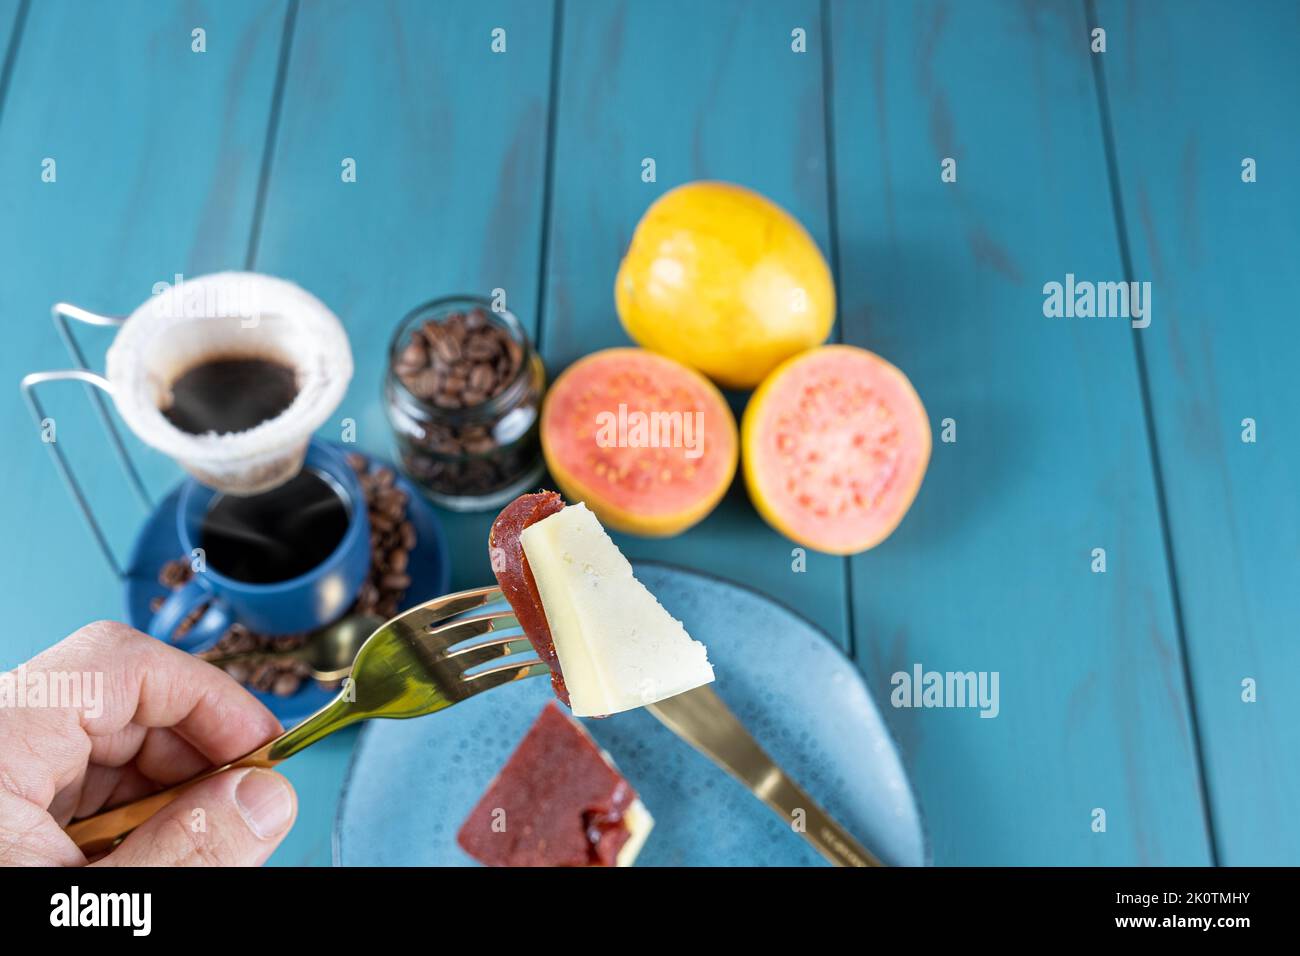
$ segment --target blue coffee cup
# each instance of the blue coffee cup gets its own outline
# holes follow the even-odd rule
[[[250,583],[229,576],[200,560],[204,520],[223,494],[191,479],[183,486],[178,501],[177,528],[181,546],[196,564],[194,578],[168,597],[150,621],[149,634],[194,654],[211,648],[234,622],[262,634],[290,634],[313,630],[337,620],[352,604],[371,567],[370,530],[366,500],[358,476],[338,449],[315,439],[311,441],[303,465],[336,492],[347,511],[348,522],[341,541],[325,559],[304,574],[271,583]],[[174,637],[180,624],[205,603],[209,608],[179,640]]]

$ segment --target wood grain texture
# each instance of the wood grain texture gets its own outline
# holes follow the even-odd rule
[[[248,243],[284,11],[283,5],[225,0],[179,6],[141,2],[94,4],[52,1],[33,4],[26,22],[0,127],[0,262],[0,312],[6,320],[7,347],[0,351],[0,378],[9,390],[0,406],[0,428],[14,439],[9,466],[0,470],[0,506],[8,549],[0,668],[16,665],[92,620],[124,616],[121,586],[106,567],[57,476],[15,386],[24,372],[70,364],[48,316],[51,304],[62,299],[109,313],[125,313],[149,298],[155,283],[241,265]],[[122,556],[144,517],[114,463],[89,404],[77,385],[63,385],[42,392],[64,445]],[[182,476],[173,462],[130,441],[152,490],[159,493]],[[99,367],[110,338],[102,329],[80,334],[88,356]],[[207,53],[191,52],[191,29],[207,29]],[[42,160],[55,159],[56,181],[41,182]]]
[[[1300,95],[1300,64],[1295,55],[1300,9],[1288,2],[1230,5],[1200,1],[1187,3],[1097,4],[1097,22],[1108,30],[1109,49],[1103,61],[1134,278],[1153,283],[1153,322],[1140,336],[1149,376],[1151,402],[1220,860],[1226,864],[1294,864],[1300,857],[1300,697],[1296,693],[1300,662],[1300,507],[1297,503],[1300,332],[1294,317],[1300,294],[1300,191],[1296,176],[1300,133],[1295,117]],[[1257,162],[1257,182],[1242,182],[1242,161],[1249,156]],[[1257,442],[1241,441],[1246,417],[1256,421]],[[1246,678],[1257,682],[1257,703],[1242,701]]]
[[[536,323],[553,16],[549,2],[435,3],[412,1],[377,4],[306,2],[298,11],[254,268],[297,281],[323,299],[342,319],[350,336],[356,370],[348,395],[321,435],[338,441],[343,419],[353,419],[361,449],[391,459],[395,453],[380,394],[390,336],[403,315],[422,302],[448,294],[506,289],[507,304],[532,331]],[[273,860],[294,865],[329,862],[328,836],[351,745],[340,744],[323,753],[316,747],[287,765],[291,779],[310,772],[310,788],[300,785],[300,819],[292,839]],[[439,512],[450,542],[453,588],[479,586],[492,580],[486,541],[492,514],[458,515]],[[506,29],[506,54],[490,52],[491,30]],[[356,183],[341,181],[343,158],[356,160]]]
[[[286,4],[228,0],[172,5],[37,0],[28,9],[0,114],[0,305],[8,326],[0,379],[68,363],[47,314],[56,299],[119,313],[147,298],[155,281],[246,265],[302,283],[338,311],[351,336],[358,374],[326,437],[351,417],[364,451],[392,456],[379,390],[391,328],[410,307],[437,295],[505,288],[510,306],[539,339],[552,376],[588,351],[628,342],[613,309],[613,277],[638,218],[655,198],[682,181],[719,177],[757,188],[796,214],[839,268],[840,337],[878,352],[910,374],[929,410],[937,443],[918,501],[893,538],[852,561],[810,554],[806,573],[791,572],[791,544],[762,525],[738,483],[716,514],[684,536],[662,542],[618,536],[628,555],[688,565],[748,584],[809,616],[856,657],[910,764],[938,863],[1207,863],[1213,856],[1202,786],[1222,863],[1294,863],[1300,853],[1300,705],[1296,698],[1300,510],[1295,503],[1298,338],[1291,314],[1300,292],[1297,94],[1300,15],[1291,3],[1099,2],[1107,112],[1100,111],[1084,3],[867,2],[811,0],[560,4],[561,60],[552,64],[556,6],[548,2],[308,2],[297,7],[281,98],[275,99]],[[20,439],[0,479],[0,519],[9,539],[0,666],[14,666],[92,618],[121,616],[121,596],[66,496],[15,390],[0,407],[0,427]],[[78,388],[49,389],[48,407],[115,541],[124,548],[141,521]],[[301,797],[300,821],[274,863],[327,863],[334,804],[353,738],[344,734],[285,766]],[[1133,278],[1154,283],[1153,326],[1135,333],[1123,319],[1046,319],[1044,282],[1125,279],[1125,247]],[[1000,672],[1000,715],[890,707],[891,674],[924,669]],[[456,587],[487,581],[486,515],[447,516]],[[173,464],[130,441],[155,493],[180,478]],[[20,0],[0,0],[0,57],[9,47]],[[1103,132],[1109,114],[1122,217],[1117,225]],[[508,53],[490,53],[490,30],[507,29]],[[940,160],[958,160],[958,183],[940,182]],[[189,51],[194,26],[208,30],[208,53]],[[1107,549],[1107,574],[1090,573],[1092,548]],[[1244,156],[1259,161],[1259,182],[1241,183]],[[97,360],[109,337],[89,332],[82,341]],[[938,441],[943,418],[957,420],[957,443]],[[1242,679],[1258,681],[1258,703],[1241,702]],[[808,53],[791,52],[792,29],[807,30]],[[340,181],[343,158],[357,160],[358,182]],[[43,158],[57,160],[57,183],[41,182]],[[1258,442],[1240,442],[1245,417],[1257,421]],[[644,158],[656,160],[657,183],[641,182]],[[1096,807],[1108,813],[1104,835],[1089,828]]]
[[[53,0],[32,5],[19,46],[0,128],[0,201],[5,228],[0,229],[0,313],[5,316],[9,346],[0,351],[0,378],[9,390],[0,408],[0,428],[17,439],[13,451],[21,466],[0,470],[0,506],[10,540],[31,542],[31,554],[6,565],[6,594],[23,596],[5,606],[9,634],[1,652],[6,664],[16,663],[93,618],[121,616],[121,594],[62,487],[16,388],[20,376],[35,369],[67,367],[69,360],[48,317],[51,304],[63,300],[119,315],[148,299],[156,282],[240,265],[248,239],[284,7],[254,2],[214,2],[182,8],[135,2],[110,6]],[[73,459],[122,554],[143,517],[115,466],[85,396],[76,385],[51,386],[43,393],[61,444]],[[144,471],[157,492],[180,477],[174,463],[133,443]],[[111,337],[97,329],[80,335],[89,357],[98,364]],[[208,30],[208,53],[191,53],[191,29],[200,24]],[[54,159],[55,182],[42,182],[43,160]]]
[[[552,375],[591,350],[631,343],[619,324],[613,301],[614,276],[638,220],[652,201],[674,186],[696,179],[725,179],[759,190],[800,218],[824,251],[830,250],[818,11],[814,2],[613,4],[565,2],[546,299],[541,342]],[[800,610],[847,648],[849,642],[842,559],[809,553],[806,572],[792,571],[792,544],[762,524],[744,494],[740,479],[712,516],[679,538],[658,541],[615,535],[630,557],[671,561],[746,583]],[[808,53],[792,53],[790,32],[799,26],[808,32]],[[654,159],[657,182],[642,182],[642,162]]]
[[[1094,280],[1122,279],[1082,6],[948,3],[831,3],[842,320],[845,340],[879,352],[908,372],[929,410],[936,438],[930,471],[913,509],[891,540],[852,561],[858,661],[908,754],[939,864],[1205,863],[1207,840],[1129,326],[1123,319],[1046,319],[1042,285],[1071,273]],[[1000,672],[1001,712],[994,720],[970,711],[891,708],[891,675],[919,664],[928,670]],[[940,182],[943,158],[957,159],[958,182]],[[1090,573],[1091,552],[1106,548],[1107,573]],[[1091,832],[1093,808],[1106,810],[1106,833]],[[956,420],[956,443],[940,441],[941,422]]]
[[[16,44],[20,29],[19,21],[23,11],[23,0],[0,0],[0,110],[2,112],[7,83],[7,77],[4,72],[11,49],[11,41],[15,44],[12,52],[16,55]],[[4,115],[0,112],[0,119]]]
[[[407,311],[432,298],[464,292],[486,295],[495,287],[506,290],[507,304],[532,332],[536,325],[552,27],[549,3],[432,4],[412,2],[371,7],[348,3],[304,4],[293,44],[256,268],[303,283],[335,310],[350,333],[357,373],[335,419],[355,419],[360,446],[390,458],[394,451],[380,396],[390,335]],[[485,538],[491,515],[445,517],[454,552],[453,587],[478,586],[490,577]],[[490,52],[491,29],[507,29],[507,53]],[[340,175],[343,158],[356,160],[357,182],[344,184]],[[340,437],[337,422],[322,429]]]

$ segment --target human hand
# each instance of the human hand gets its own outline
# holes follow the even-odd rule
[[[245,755],[282,731],[276,717],[220,669],[116,622],[96,622],[81,629],[10,674],[0,674],[0,865],[84,865],[88,860],[61,828],[69,821],[135,799]],[[287,779],[268,769],[234,769],[197,784],[137,829],[95,865],[259,865],[267,859],[291,827],[297,812],[296,796]]]

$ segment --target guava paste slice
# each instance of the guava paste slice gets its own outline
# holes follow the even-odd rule
[[[492,568],[504,595],[526,636],[541,659],[550,668],[552,687],[557,697],[568,706],[569,698],[551,632],[535,581],[520,541],[521,533],[529,526],[564,509],[564,499],[556,492],[544,491],[520,496],[505,507],[494,521],[489,534],[489,552]]]
[[[613,866],[631,835],[624,816],[638,795],[579,725],[552,703],[548,704],[465,821],[457,835],[457,843],[476,860],[490,866]]]

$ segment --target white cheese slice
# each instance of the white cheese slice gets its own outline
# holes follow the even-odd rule
[[[644,845],[654,825],[654,820],[641,801],[637,799],[624,810],[623,822],[630,836],[616,855],[616,867],[631,867]]]
[[[521,543],[535,580],[570,697],[572,711],[577,717],[606,715],[644,706],[714,681],[705,646],[691,638],[680,622],[669,615],[645,586],[634,577],[631,566],[592,513],[581,503],[565,508],[522,531]]]

